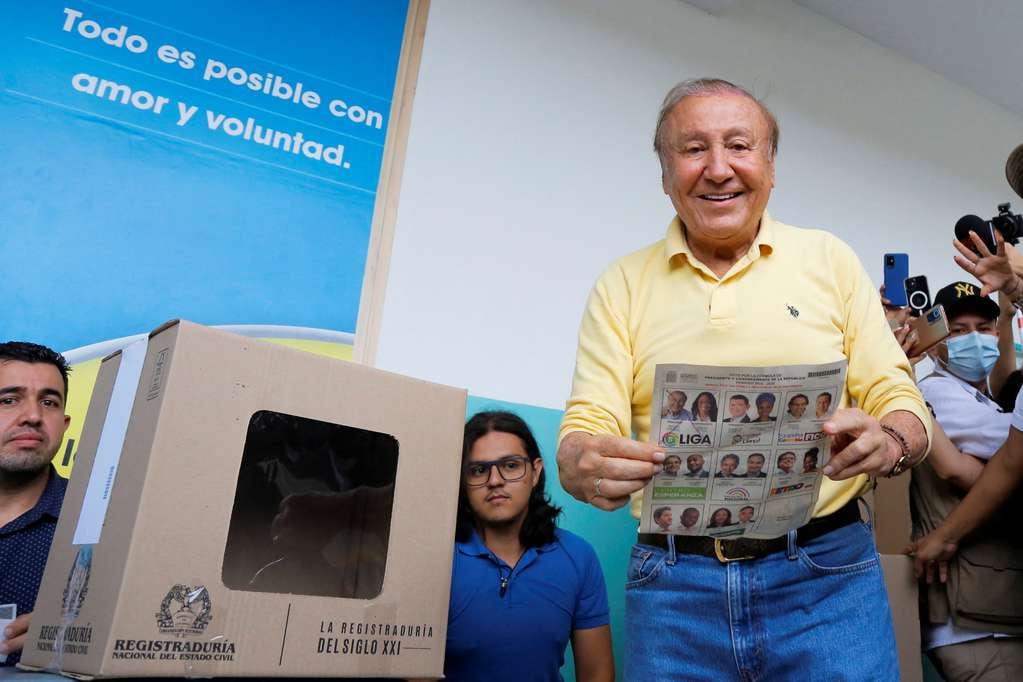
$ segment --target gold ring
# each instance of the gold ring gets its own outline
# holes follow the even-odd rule
[[[599,497],[603,497],[602,493],[600,489],[600,485],[604,478],[600,477],[595,480],[595,485],[596,495]]]

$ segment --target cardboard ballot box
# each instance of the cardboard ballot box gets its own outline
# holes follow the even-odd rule
[[[181,322],[171,322],[102,362],[21,664],[77,676],[441,676],[443,659],[466,392]]]

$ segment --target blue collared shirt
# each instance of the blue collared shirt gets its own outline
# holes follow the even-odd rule
[[[51,466],[46,486],[35,506],[0,529],[0,604],[16,603],[18,616],[33,611],[67,485],[67,481]],[[8,655],[5,665],[14,665],[20,658],[20,653]]]
[[[489,550],[474,531],[468,541],[455,545],[445,662],[445,678],[452,681],[483,680],[487,682],[533,680],[559,680],[566,646],[573,631],[608,625],[609,613],[605,581],[595,551],[584,539],[558,528],[554,542],[526,550],[513,569]]]

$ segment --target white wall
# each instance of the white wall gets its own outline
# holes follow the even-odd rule
[[[912,274],[927,274],[932,291],[963,274],[952,262],[952,227],[963,213],[993,216],[996,204],[1014,198],[1002,175],[1006,155],[1023,137],[1022,119],[788,0],[740,0],[721,16],[712,16],[678,0],[433,0],[416,100],[377,359],[382,368],[468,388],[474,394],[562,409],[570,384],[578,323],[587,294],[598,273],[614,258],[659,239],[673,213],[660,189],[658,164],[650,148],[653,123],[662,96],[678,79],[717,75],[748,87],[767,100],[782,126],[776,188],[768,208],[774,216],[793,225],[828,228],[850,243],[879,283],[882,252],[909,251]]]

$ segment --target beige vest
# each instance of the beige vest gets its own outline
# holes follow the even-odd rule
[[[947,584],[931,584],[926,591],[928,617],[931,623],[940,624],[947,622],[950,614],[955,626],[990,632],[1023,635],[1023,495],[1018,494],[987,523],[960,543],[959,551],[950,564]],[[939,478],[927,461],[912,470],[911,501],[916,535],[921,536],[935,529],[961,500],[963,495],[957,488]]]

